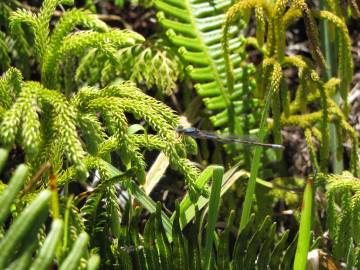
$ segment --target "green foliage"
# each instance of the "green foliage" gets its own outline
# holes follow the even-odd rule
[[[19,199],[25,195],[21,191],[25,183],[29,171],[26,165],[20,165],[17,168],[8,185],[0,195],[0,201],[2,204],[0,215],[0,223],[2,234],[0,237],[0,246],[2,250],[0,257],[0,269],[48,269],[50,265],[54,265],[56,260],[60,269],[76,269],[81,265],[87,264],[88,267],[96,265],[93,258],[87,262],[89,258],[89,251],[87,246],[88,238],[87,232],[75,231],[74,244],[73,246],[62,243],[62,236],[70,227],[64,227],[64,221],[61,219],[53,219],[47,235],[46,230],[50,204],[51,191],[47,190],[42,191],[32,199],[23,210]],[[10,215],[10,208],[17,208],[18,216]],[[2,159],[1,168],[6,160]],[[62,245],[63,249],[59,249]]]
[[[187,159],[183,158],[184,147],[174,131],[178,123],[178,119],[169,108],[144,94],[131,83],[127,82],[107,87],[101,90],[90,88],[81,88],[75,96],[69,100],[59,92],[50,90],[35,82],[21,82],[14,80],[17,85],[21,84],[21,88],[12,107],[7,110],[4,103],[2,122],[0,129],[2,143],[10,148],[15,141],[24,147],[27,159],[35,168],[46,161],[50,161],[55,171],[60,173],[60,169],[69,169],[61,173],[59,183],[63,184],[73,179],[76,172],[83,173],[90,169],[97,168],[103,173],[101,159],[107,159],[112,152],[120,151],[123,163],[127,170],[132,171],[139,181],[143,181],[145,166],[142,156],[141,148],[164,151],[170,159],[175,168],[184,174],[188,183],[193,183],[197,176],[197,171]],[[127,135],[128,124],[125,113],[131,114],[138,119],[143,119],[158,134],[154,135],[141,134],[133,135]],[[13,93],[10,92],[12,73],[17,74],[13,69],[3,77],[3,89],[9,90],[4,93],[5,100],[11,100]],[[67,165],[64,161],[62,154],[66,154]]]
[[[72,5],[72,1],[57,1],[45,1],[41,9],[37,15],[24,10],[19,10],[12,14],[10,26],[14,33],[20,34],[21,26],[25,24],[32,31],[36,56],[40,65],[42,82],[47,88],[60,90],[65,83],[65,87],[71,83],[61,81],[60,65],[71,61],[72,57],[81,57],[87,49],[95,48],[108,59],[116,61],[115,56],[116,48],[127,46],[143,40],[141,36],[133,32],[125,30],[116,30],[108,28],[104,23],[88,12],[83,10],[75,9],[70,10],[64,13],[61,19],[56,25],[50,35],[49,27],[51,16],[57,5],[63,3]],[[88,30],[84,30],[71,33],[78,25]],[[68,68],[74,68],[70,65],[64,65]],[[66,73],[72,69],[63,71]]]
[[[327,188],[328,209],[327,220],[327,224],[330,236],[333,242],[333,253],[336,259],[340,260],[341,259],[346,260],[350,252],[355,259],[353,267],[359,267],[360,263],[360,249],[359,206],[359,179],[355,177],[347,171],[340,175],[328,174],[323,174],[319,176],[319,184],[326,184]],[[352,244],[354,249],[348,249]]]
[[[119,49],[116,53],[116,62],[103,59],[96,49],[90,50],[86,56],[82,58],[79,68],[76,71],[76,80],[78,84],[85,82],[91,85],[95,85],[100,81],[100,85],[106,85],[120,78],[133,81],[140,85],[144,84],[148,90],[154,87],[164,93],[170,96],[177,88],[176,82],[183,77],[183,69],[182,64],[178,56],[174,53],[169,45],[166,41],[155,36],[146,40],[143,44],[139,44]]]
[[[29,65],[30,47],[25,45],[25,37],[29,35],[28,31],[21,31],[20,35],[11,34],[10,27],[10,21],[9,19],[12,12],[17,8],[21,7],[21,3],[15,0],[11,0],[7,1],[1,1],[0,4],[0,64],[0,73],[5,72],[12,64],[22,69],[26,77],[29,77],[30,73]]]
[[[347,117],[349,110],[347,100],[347,96],[352,75],[351,42],[345,23],[338,16],[326,11],[312,11],[304,1],[293,1],[288,9],[286,1],[277,1],[273,3],[249,0],[239,2],[231,7],[227,12],[225,25],[223,30],[224,48],[229,48],[229,41],[232,36],[231,25],[242,15],[248,14],[253,8],[256,12],[257,20],[257,39],[251,38],[247,42],[257,47],[263,54],[263,59],[260,70],[260,80],[257,90],[265,96],[270,90],[272,94],[272,103],[271,107],[273,119],[271,126],[276,143],[281,143],[280,128],[284,126],[298,126],[305,129],[311,129],[311,133],[321,142],[320,157],[320,167],[322,171],[327,171],[327,161],[329,157],[329,123],[335,123],[343,128],[337,130],[339,139],[346,135],[352,140],[353,149],[357,149],[357,136],[352,127],[347,124]],[[333,24],[341,36],[339,46],[341,52],[338,59],[339,65],[338,75],[339,79],[331,79],[326,82],[321,81],[315,67],[324,68],[324,59],[321,52],[315,18],[327,20]],[[312,59],[297,55],[291,56],[285,56],[285,31],[289,26],[300,18],[304,19],[307,35],[311,45]],[[282,69],[293,66],[297,68],[300,83],[296,92],[296,99],[290,101]],[[331,98],[338,83],[340,86],[340,90],[344,103],[343,111]],[[357,156],[354,152],[351,156],[351,168],[356,175],[358,173]],[[311,111],[310,106],[315,103],[320,104],[318,111]],[[263,25],[266,20],[268,26],[265,34]],[[226,71],[231,74],[237,74],[229,67]],[[337,155],[342,155],[343,148],[339,147]]]
[[[44,0],[40,9],[15,9],[21,6],[17,1],[0,2],[0,50],[1,72],[7,70],[0,78],[0,145],[0,169],[10,154],[14,161],[7,165],[0,186],[0,269],[98,269],[277,269],[304,268],[311,245],[311,230],[323,220],[312,219],[313,210],[315,187],[325,188],[328,201],[327,222],[334,258],[346,262],[348,268],[360,266],[360,242],[358,186],[358,136],[347,120],[349,112],[347,97],[352,77],[351,41],[339,3],[328,1],[329,11],[313,11],[304,0],[286,1],[245,0],[236,2],[226,0],[206,1],[154,0],[158,19],[166,32],[166,38],[155,35],[147,39],[132,31],[111,28],[88,11],[62,7],[75,4],[73,0]],[[298,236],[288,240],[289,231],[283,230],[259,209],[256,220],[252,213],[256,182],[280,192],[273,192],[273,197],[279,197],[290,189],[285,177],[279,186],[257,178],[262,156],[260,148],[255,149],[252,161],[249,153],[242,151],[242,158],[251,163],[251,173],[238,169],[240,163],[224,174],[222,166],[209,166],[201,172],[185,157],[188,149],[175,131],[180,120],[170,108],[139,90],[140,86],[169,94],[177,91],[177,81],[184,79],[183,66],[188,77],[196,83],[195,89],[202,98],[215,128],[222,132],[247,133],[259,127],[259,139],[263,142],[270,129],[276,143],[282,144],[281,130],[285,125],[303,128],[314,173],[305,190]],[[188,190],[181,202],[176,204],[171,216],[144,191],[149,151],[161,152],[168,157],[170,165],[183,176]],[[337,30],[338,62],[337,78],[319,79],[326,62],[322,54],[316,23],[327,20],[332,31]],[[239,223],[235,222],[235,210],[231,212],[223,229],[216,223],[223,195],[241,177],[249,180]],[[352,144],[349,166],[352,174],[327,175],[330,143],[329,123],[337,124],[338,156],[343,155],[342,143],[350,138]],[[290,25],[300,19],[304,21],[312,57],[285,54],[286,32]],[[262,55],[255,87],[253,65],[245,63],[247,44],[257,48]],[[250,20],[251,10],[255,11],[256,38],[246,38],[240,33]],[[299,83],[294,95],[283,70],[296,67]],[[338,88],[344,102],[342,108],[331,99]],[[350,0],[353,15],[357,16],[358,4]],[[116,1],[117,7],[126,8],[126,1]],[[18,165],[17,158],[26,163],[10,173]],[[320,144],[319,154],[313,140],[313,136]],[[268,198],[258,198],[261,208]],[[88,4],[93,10],[102,5]],[[87,190],[78,195],[77,188]],[[275,156],[280,159],[284,156],[279,152]],[[119,203],[119,195],[126,202]],[[51,19],[55,13],[59,20]]]
[[[160,204],[147,222],[143,234],[139,228],[141,208],[134,208],[129,199],[124,210],[120,210],[117,199],[116,190],[111,181],[103,182],[91,193],[84,206],[78,211],[75,206],[76,200],[68,199],[66,205],[61,205],[61,217],[53,220],[50,231],[45,235],[46,221],[49,211],[51,192],[57,196],[57,190],[45,190],[35,197],[23,211],[19,206],[16,197],[27,195],[20,191],[26,180],[27,168],[22,164],[15,173],[13,179],[0,197],[3,206],[2,210],[8,210],[6,216],[8,216],[11,202],[16,205],[19,213],[3,236],[0,240],[0,245],[3,251],[0,257],[0,265],[8,265],[17,269],[45,269],[57,261],[59,269],[75,269],[86,264],[95,270],[99,264],[99,256],[102,268],[116,267],[131,269],[157,268],[178,269],[204,269],[201,265],[205,251],[204,247],[208,240],[198,242],[196,235],[200,235],[203,231],[200,221],[200,214],[197,210],[195,221],[182,231],[180,225],[180,205],[178,205],[172,225],[172,241],[167,238],[163,223]],[[215,269],[227,269],[244,265],[239,269],[254,269],[255,265],[259,270],[268,265],[291,264],[290,260],[293,256],[293,250],[289,249],[292,254],[283,256],[284,244],[287,238],[287,233],[279,239],[275,233],[275,225],[267,217],[260,227],[253,226],[253,215],[248,225],[237,236],[231,233],[234,219],[232,215],[224,232],[220,233],[213,231],[222,241],[215,241],[213,245],[208,245],[212,254],[211,261]],[[219,201],[222,173],[215,182],[210,201],[211,210],[209,215],[214,216],[211,211],[216,211],[216,205]],[[6,161],[6,151],[1,151],[1,160]],[[20,240],[25,244],[19,246],[19,250],[14,251]],[[231,238],[235,243],[234,247],[229,246]],[[229,250],[234,250],[232,256]],[[36,254],[34,258],[30,254]],[[95,253],[99,255],[89,255]]]
[[[110,234],[114,236],[111,252],[105,253],[105,257],[101,256],[103,268],[109,268],[111,260],[113,267],[132,269],[206,269],[201,266],[205,254],[204,243],[197,240],[202,231],[198,212],[195,221],[187,226],[183,232],[180,227],[179,207],[176,213],[172,227],[172,241],[169,241],[164,230],[160,213],[161,208],[157,206],[157,211],[151,215],[145,225],[142,237],[139,231],[139,211],[128,205],[122,215],[118,235]],[[290,265],[295,252],[296,241],[293,241],[290,247],[286,247],[288,232],[279,237],[275,233],[276,226],[267,217],[260,227],[253,226],[254,216],[252,216],[248,225],[236,236],[231,232],[233,216],[223,232],[216,233],[215,240],[219,237],[220,241],[216,241],[211,247],[211,269],[255,269],[261,269],[272,266],[278,266],[270,269],[283,269],[280,265]],[[109,240],[104,238],[111,226],[104,221],[97,232],[97,239],[103,239],[102,246],[109,247]],[[105,207],[102,211],[106,212],[106,205],[111,203],[108,198],[101,204]],[[108,220],[114,218],[108,215]],[[231,247],[231,242],[236,245]],[[113,258],[108,258],[110,253]],[[233,250],[232,255],[229,250]]]
[[[88,12],[76,9],[65,12],[50,34],[49,25],[51,15],[60,1],[45,1],[38,15],[36,15],[24,10],[20,10],[12,14],[10,24],[13,31],[20,34],[21,25],[26,24],[32,30],[36,55],[41,67],[42,84],[35,82],[22,82],[18,71],[12,68],[5,74],[0,82],[1,95],[2,97],[0,135],[2,144],[10,149],[14,143],[20,144],[25,151],[27,162],[35,169],[46,161],[50,161],[53,168],[60,175],[59,184],[64,184],[78,176],[83,178],[88,170],[96,168],[103,174],[101,159],[109,160],[111,152],[119,152],[126,172],[131,170],[140,183],[144,181],[145,173],[145,163],[142,156],[141,148],[164,151],[170,159],[175,168],[184,174],[189,185],[196,179],[198,172],[184,156],[184,147],[173,131],[178,123],[178,119],[169,108],[142,93],[130,82],[117,83],[101,90],[85,87],[72,94],[67,86],[71,85],[66,76],[62,77],[60,72],[64,60],[77,56],[81,57],[88,48],[94,48],[107,60],[114,63],[119,63],[116,54],[118,48],[134,44],[143,38],[137,34],[126,30],[112,30]],[[137,119],[145,120],[149,128],[155,131],[156,135],[127,135],[127,119],[124,113],[133,115]],[[92,30],[70,33],[78,25]],[[69,69],[63,72],[70,73]]]

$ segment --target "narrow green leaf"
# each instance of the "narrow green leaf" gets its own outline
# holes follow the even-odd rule
[[[118,249],[119,265],[119,269],[130,270],[134,269],[133,268],[131,257],[125,250],[120,249],[119,251]]]
[[[289,231],[287,230],[282,236],[281,238],[275,246],[275,247],[270,257],[270,269],[279,269],[279,267],[281,260],[282,253],[284,249],[288,239]]]
[[[271,224],[271,220],[269,216],[266,216],[265,220],[263,222],[260,227],[253,235],[248,245],[245,260],[245,266],[249,269],[254,269],[255,267],[255,261],[257,257],[257,253],[266,238],[267,234],[269,231]]]
[[[245,197],[240,224],[240,230],[244,228],[248,222],[250,217],[252,204],[255,192],[256,180],[258,172],[260,165],[260,159],[262,151],[262,147],[255,147],[253,159],[251,165],[250,178],[247,187]],[[267,124],[268,112],[271,101],[271,97],[272,93],[271,89],[269,89],[266,98],[261,118],[259,133],[258,134],[259,142],[263,142],[265,137],[267,128]]]
[[[276,224],[277,223],[273,223],[270,228],[269,233],[268,231],[267,237],[262,245],[258,256],[257,263],[258,269],[268,269],[269,261],[270,261],[270,257],[272,250],[273,244],[275,240]]]
[[[220,166],[214,166],[212,187],[211,191],[209,203],[208,222],[207,223],[206,236],[204,252],[203,257],[204,258],[203,263],[203,269],[209,269],[210,265],[212,247],[214,238],[215,227],[218,214],[219,205],[220,201],[220,196],[222,180],[224,173],[224,168]]]
[[[188,194],[187,194],[182,201],[180,205],[181,212],[180,217],[181,224],[181,228],[184,228],[195,216],[195,208],[194,204],[192,204]],[[231,169],[224,174],[222,182],[221,191],[220,195],[223,196],[226,192],[237,180],[243,176],[247,176],[249,172],[243,171],[236,171],[237,165]],[[213,174],[214,166],[212,165],[207,167],[196,181],[196,186],[203,187],[209,180]],[[209,198],[205,198],[201,195],[198,199],[196,204],[199,210],[203,209],[209,202]],[[170,219],[173,220],[174,217],[174,213]]]
[[[308,180],[305,189],[304,193],[303,204],[300,223],[298,243],[297,244],[297,248],[295,256],[294,267],[295,270],[301,270],[306,268],[307,258],[309,250],[311,234],[312,215],[313,209],[313,180]]]
[[[146,266],[146,264],[144,250],[142,247],[143,244],[139,236],[138,227],[133,227],[136,225],[134,225],[130,227],[131,239],[135,248],[134,255],[135,269],[147,269]]]
[[[0,251],[1,249],[0,258],[0,269],[4,268],[11,254],[13,254],[16,248],[32,229],[33,225],[42,214],[43,212],[47,212],[51,193],[48,189],[40,193],[36,198],[17,218],[9,229],[4,237],[0,243]]]
[[[82,232],[78,237],[72,248],[70,252],[59,268],[59,270],[74,270],[78,269],[80,262],[80,260],[87,247],[89,241],[89,237],[87,233],[86,232]]]
[[[242,230],[239,230],[239,234],[235,243],[233,254],[232,269],[236,270],[239,269],[244,269],[244,262],[246,251],[246,250],[248,243],[253,227],[252,225],[254,221],[254,215],[253,213],[250,217],[249,222]]]
[[[172,247],[173,265],[173,269],[183,270],[188,268],[185,245],[182,232],[180,226],[180,222],[179,218],[180,208],[179,204],[176,201],[176,212],[175,217],[173,223],[173,229],[172,234],[173,232],[172,239],[173,237]]]
[[[10,181],[8,186],[0,197],[0,226],[5,221],[8,216],[10,212],[10,207],[11,205],[14,201],[19,192],[22,188],[27,176],[28,172],[28,167],[22,164],[17,167],[17,168]]]
[[[152,214],[146,223],[144,230],[144,248],[146,261],[147,265],[150,270],[154,269],[155,270],[160,269],[159,256],[158,252],[156,248],[155,239],[155,218],[156,218],[155,214]]]
[[[188,244],[189,264],[189,269],[201,269],[201,264],[200,245],[198,239],[198,233],[201,233],[200,228],[200,213],[197,207],[195,210],[195,217],[194,224],[191,225],[189,229],[187,236]]]
[[[30,270],[35,270],[48,269],[53,259],[60,240],[61,240],[61,238],[63,227],[63,221],[59,219],[55,219],[52,223],[51,231],[50,232],[46,238],[44,243],[41,248],[39,254],[35,260],[32,264],[30,268]]]
[[[352,270],[354,266],[354,260],[355,262],[354,253],[354,246],[353,241],[351,241],[347,251],[346,264],[345,270]]]
[[[230,261],[229,240],[229,236],[233,223],[235,216],[235,212],[233,209],[230,213],[225,230],[223,232],[220,237],[218,249],[218,253],[217,260],[218,269],[222,269],[227,270],[225,269],[230,269]]]
[[[155,224],[155,241],[157,249],[158,249],[161,267],[161,269],[171,269],[170,262],[172,258],[171,259],[170,248],[169,243],[167,239],[163,228],[161,216],[161,205],[159,202],[157,205]]]
[[[18,258],[7,267],[6,270],[27,270],[29,265],[31,262],[33,252],[37,245],[34,243],[33,243],[29,245],[19,258]]]
[[[296,245],[298,237],[298,233],[296,236],[287,248],[283,257],[280,265],[280,269],[290,269],[292,266],[296,249]]]

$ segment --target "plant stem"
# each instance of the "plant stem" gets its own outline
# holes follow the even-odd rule
[[[322,46],[324,50],[327,67],[323,75],[326,80],[328,80],[334,75],[336,68],[336,62],[335,48],[331,45],[335,43],[330,40],[329,26],[328,22],[325,20],[321,21],[320,30],[321,40]],[[333,172],[338,174],[343,171],[343,162],[342,157],[339,161],[336,154],[338,145],[338,143],[335,125],[331,123],[329,127],[330,131],[330,150],[332,157],[331,157]],[[328,7],[325,0],[320,0],[320,6],[321,10],[327,10]],[[340,96],[338,92],[332,97],[336,104],[339,104]]]

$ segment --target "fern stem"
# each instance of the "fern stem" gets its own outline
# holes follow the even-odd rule
[[[55,175],[53,174],[51,174],[49,182],[49,184],[51,192],[51,204],[52,214],[54,219],[58,219],[60,218],[59,201],[57,190],[57,179]]]
[[[250,178],[247,187],[241,218],[240,225],[240,231],[244,229],[249,220],[251,212],[251,208],[254,194],[255,192],[256,180],[258,171],[260,164],[260,160],[262,151],[262,147],[255,147],[253,160],[251,165]],[[258,136],[259,142],[263,142],[266,134],[268,113],[271,101],[272,89],[270,89],[266,97],[265,104],[262,114]]]
[[[225,91],[222,95],[227,106],[228,117],[229,123],[229,130],[230,134],[234,134],[235,132],[235,110],[233,102],[231,100],[230,96],[234,91],[234,80],[233,67],[231,61],[230,62],[229,42],[228,38],[229,24],[225,24],[223,31],[222,46],[224,54],[224,59],[225,69],[227,81],[227,91]],[[235,150],[233,146],[233,150]]]
[[[321,128],[322,134],[322,143],[320,151],[320,167],[322,172],[327,172],[328,167],[329,149],[330,140],[329,133],[329,125],[328,106],[327,97],[325,91],[325,90],[322,85],[319,85],[320,94],[323,113],[322,114]],[[333,154],[336,154],[336,150],[335,153]]]

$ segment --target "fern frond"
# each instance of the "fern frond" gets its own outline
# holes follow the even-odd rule
[[[81,214],[85,221],[86,230],[87,230],[91,236],[95,229],[95,226],[98,226],[96,218],[97,212],[99,211],[98,208],[101,207],[101,200],[103,199],[104,193],[99,191],[94,193],[89,196],[85,204],[80,210]],[[106,221],[101,224],[105,224]]]
[[[120,231],[120,221],[121,215],[114,187],[108,186],[108,187],[98,190],[88,198],[86,204],[81,209],[81,213],[85,221],[86,229],[89,233],[91,237],[91,245],[95,248],[97,248],[99,253],[102,258],[102,264],[108,265],[110,260],[114,261],[113,252],[110,247],[113,240],[121,236]]]
[[[245,113],[244,108],[239,108],[236,102],[245,98],[249,98],[254,87],[249,80],[253,71],[252,67],[243,63],[244,57],[244,52],[238,54],[244,44],[244,38],[235,34],[240,30],[236,25],[229,25],[231,36],[229,43],[229,53],[235,76],[232,84],[228,79],[226,71],[227,68],[226,53],[220,45],[222,39],[221,32],[221,28],[225,20],[224,11],[230,6],[231,2],[226,0],[213,2],[203,1],[193,2],[176,2],[168,0],[156,0],[155,5],[159,11],[157,15],[159,21],[167,31],[165,31],[171,42],[179,48],[179,52],[189,66],[186,69],[188,75],[196,82],[195,88],[198,94],[204,98],[204,101],[209,110],[224,114],[226,120],[221,122],[216,122],[212,121],[216,128],[224,128],[228,126],[232,129],[236,126],[236,132],[241,132],[240,123],[232,124],[240,116]],[[221,100],[221,105],[216,105],[219,99]],[[216,109],[212,109],[211,106],[216,106]],[[230,130],[234,133],[235,130]]]

